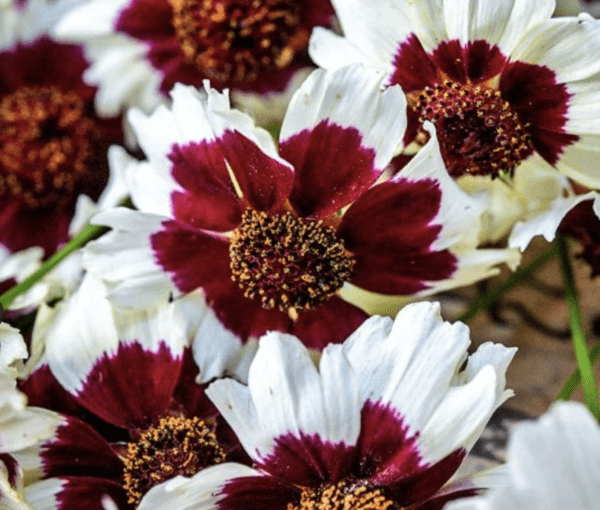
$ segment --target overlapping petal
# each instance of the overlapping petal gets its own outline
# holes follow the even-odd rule
[[[162,414],[167,407],[178,381],[185,342],[183,332],[173,322],[171,308],[153,310],[131,311],[113,309],[106,298],[103,286],[91,276],[87,276],[77,293],[65,304],[63,312],[48,335],[46,347],[50,369],[61,385],[75,397],[79,403],[101,418],[120,427],[146,427],[155,416]],[[86,312],[92,307],[94,314]]]

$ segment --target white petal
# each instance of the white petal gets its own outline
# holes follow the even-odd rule
[[[537,23],[548,20],[552,15],[554,8],[554,0],[510,0],[494,2],[483,0],[471,0],[467,3],[463,0],[444,0],[444,13],[449,39],[457,39],[464,44],[470,41],[483,40],[487,41],[492,45],[498,45],[506,55],[510,55],[511,50],[520,36],[532,26]]]
[[[397,50],[398,42],[402,41],[412,31],[410,7],[409,2],[400,2],[392,0],[381,0],[374,2],[367,0],[333,0],[332,2],[343,29],[345,35],[355,46],[368,55],[377,63],[381,62],[387,64],[391,62]],[[421,3],[429,3],[429,0],[421,0]]]
[[[538,155],[534,154],[517,167],[511,184],[499,179],[490,179],[489,177],[465,176],[457,180],[460,187],[472,196],[479,197],[485,208],[482,218],[482,227],[479,238],[481,244],[489,242],[496,243],[502,239],[510,232],[517,221],[524,220],[550,208],[551,202],[558,197],[572,192],[567,178],[559,173]]]
[[[552,241],[561,222],[567,213],[577,205],[586,200],[594,199],[596,205],[599,201],[600,197],[599,193],[591,192],[583,195],[575,195],[565,198],[560,196],[551,203],[550,209],[534,216],[530,219],[526,221],[521,221],[516,224],[509,239],[509,245],[512,247],[517,247],[523,252],[534,237],[541,235],[548,241]]]
[[[331,346],[325,350],[318,371],[308,351],[297,338],[279,333],[270,333],[261,339],[259,349],[251,366],[247,388],[233,381],[215,381],[206,392],[235,431],[249,455],[259,459],[269,454],[274,446],[276,438],[289,434],[295,436],[317,434],[321,439],[336,443],[354,444],[358,436],[360,425],[359,395],[353,371],[342,353],[341,346]]]
[[[309,46],[309,53],[314,62],[320,67],[325,69],[332,70],[355,63],[361,63],[379,68],[386,72],[390,72],[392,68],[391,61],[379,60],[365,53],[349,39],[338,35],[333,32],[322,27],[315,27],[311,35]]]
[[[84,250],[83,266],[98,277],[110,282],[110,295],[125,306],[141,307],[165,303],[172,292],[176,294],[175,289],[168,275],[155,262],[149,240],[151,234],[160,230],[163,217],[122,208],[117,208],[102,212],[92,219],[93,223],[109,226],[114,230],[94,241],[87,244]]]
[[[513,390],[505,390],[506,384],[506,371],[518,348],[507,348],[503,345],[490,342],[485,342],[478,347],[477,351],[468,358],[467,365],[464,371],[460,372],[455,379],[454,384],[466,384],[473,380],[482,369],[487,365],[493,366],[496,376],[496,385],[495,389],[496,407],[500,406],[506,400],[513,395]]]
[[[127,4],[128,0],[97,0],[82,3],[78,8],[72,10],[64,16],[55,30],[55,35],[64,40],[83,42],[92,37],[96,37],[110,34],[113,30],[114,21],[121,11]]]
[[[454,274],[448,280],[425,282],[431,287],[421,292],[420,291],[419,296],[424,296],[450,289],[463,287],[490,277],[495,275],[500,272],[498,265],[504,263],[513,271],[519,266],[521,259],[521,255],[517,249],[493,249],[488,248],[484,249],[456,249],[452,251],[457,260],[457,268]]]
[[[406,126],[406,102],[402,90],[396,86],[381,90],[384,73],[359,65],[353,65],[334,71],[315,70],[309,77],[293,97],[281,129],[280,141],[283,141],[304,130],[313,128],[322,121],[326,119],[339,126],[356,128],[362,136],[361,146],[374,149],[376,154],[375,163],[377,169],[383,170],[402,145],[402,140]]]
[[[360,383],[362,402],[369,400],[393,405],[410,429],[410,434],[418,434],[419,451],[427,462],[436,462],[458,448],[470,448],[481,432],[491,414],[510,394],[504,392],[506,367],[515,352],[499,345],[488,345],[468,363],[466,371],[459,375],[458,371],[465,359],[470,341],[468,329],[464,324],[443,322],[439,312],[439,304],[422,302],[408,305],[400,311],[390,331],[389,320],[374,317],[366,321],[344,344],[344,349]]]
[[[361,399],[394,404],[413,431],[421,429],[444,396],[458,368],[464,359],[470,341],[467,327],[461,323],[452,324],[442,321],[439,310],[439,303],[425,303],[409,304],[399,312],[388,335],[380,336],[389,326],[388,320],[366,321],[344,344],[344,349],[359,379],[362,393]],[[369,334],[362,334],[361,329],[367,325]],[[380,329],[380,334],[370,331],[374,326]]]
[[[567,508],[595,510],[600,508],[600,430],[596,421],[583,405],[578,403],[557,403],[537,423],[524,423],[516,427],[508,446],[509,469],[516,487],[525,485],[535,493],[535,508],[554,510]]]
[[[109,117],[116,116],[128,106],[136,106],[147,112],[151,111],[165,99],[159,88],[162,78],[160,72],[151,66],[150,62],[146,58],[147,49],[145,45],[131,38],[118,34],[108,37],[104,37],[99,41],[90,43],[87,48],[87,52],[93,60],[92,66],[85,71],[84,76],[86,82],[99,86],[95,99],[96,110],[100,116]]]
[[[7,415],[0,415],[0,451],[4,453],[10,453],[14,451],[19,451],[34,445],[38,442],[53,438],[58,427],[64,423],[64,419],[57,413],[40,408],[29,407],[13,415],[9,419],[5,419]]]
[[[550,410],[536,422],[521,423],[516,426],[509,441],[507,470],[509,479],[504,487],[494,488],[483,496],[465,499],[447,506],[447,510],[554,510],[575,509],[600,510],[600,430],[597,423],[589,412],[582,404],[574,402],[560,402],[553,405]]]
[[[103,354],[115,354],[118,344],[118,337],[110,303],[105,297],[106,289],[95,277],[88,273],[80,288],[64,305],[54,325],[48,333],[46,344],[46,351],[51,369],[54,375],[63,387],[72,394],[76,394],[87,377],[89,372]]]
[[[225,375],[232,375],[242,354],[242,345],[239,338],[223,326],[205,300],[201,293],[193,293],[178,299],[174,303],[179,322],[187,328],[187,337],[191,339],[192,353],[200,372],[196,383],[201,384]]]
[[[547,67],[556,73],[558,83],[565,83],[586,78],[600,71],[600,61],[595,57],[600,51],[600,22],[587,15],[582,15],[578,18],[556,18],[533,26],[524,34],[510,56],[513,61],[522,61]]]
[[[163,508],[171,510],[205,510],[218,508],[218,503],[221,498],[219,493],[222,486],[231,479],[255,476],[261,476],[261,473],[241,464],[226,463],[202,470],[190,478],[178,476],[154,487],[145,494],[136,510],[153,510],[159,508]]]
[[[24,496],[26,501],[34,510],[55,510],[60,508],[59,494],[63,489],[65,482],[57,478],[51,478],[33,484],[26,487],[24,491]]]
[[[0,323],[0,375],[17,376],[16,364],[25,360],[28,356],[27,347],[19,330],[5,323]]]
[[[566,88],[571,95],[569,101],[566,126],[564,128],[567,133],[582,134],[590,134],[592,135],[600,133],[600,72],[588,77],[588,78],[568,83]],[[596,148],[599,141],[595,140]]]
[[[422,430],[418,440],[419,450],[423,458],[432,463],[441,460],[452,452],[460,448],[470,449],[482,432],[487,422],[497,407],[494,389],[497,385],[497,377],[493,367],[489,365],[484,367],[470,383],[460,386],[451,387]]]
[[[558,170],[575,181],[588,187],[594,189],[600,188],[600,167],[597,163],[600,156],[600,137],[597,133],[590,135],[585,135],[572,145],[566,147],[557,165]]]

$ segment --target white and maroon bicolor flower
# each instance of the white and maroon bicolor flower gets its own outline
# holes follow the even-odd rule
[[[206,466],[221,462],[227,457],[247,459],[204,392],[204,386],[196,383],[228,373],[235,373],[241,353],[219,352],[218,348],[228,335],[206,309],[204,316],[200,316],[198,303],[194,305],[195,317],[188,314],[189,301],[198,300],[196,295],[159,309],[126,311],[111,307],[100,282],[87,275],[80,289],[62,306],[47,333],[45,351],[36,367],[19,385],[29,401],[29,406],[7,420],[0,419],[0,454],[7,454],[25,474],[24,499],[33,510],[45,508],[105,510],[102,501],[109,497],[120,510],[134,508],[149,488],[179,474],[190,476]],[[206,335],[210,337],[212,348],[205,351]],[[203,370],[200,374],[194,359],[199,359]]]
[[[405,126],[403,93],[397,86],[380,91],[382,74],[361,66],[352,66],[335,72],[315,71],[294,96],[283,123],[278,151],[269,135],[244,114],[230,108],[227,95],[206,87],[207,97],[184,85],[174,87],[172,110],[160,106],[149,118],[135,110],[129,118],[148,161],[121,160],[130,176],[132,201],[141,211],[118,209],[98,216],[95,221],[115,230],[86,248],[86,267],[111,283],[112,297],[125,306],[142,306],[200,289],[224,326],[244,340],[272,330],[292,332],[313,347],[322,349],[327,343],[343,341],[367,316],[363,311],[339,297],[338,292],[346,282],[371,293],[391,295],[419,295],[489,276],[492,266],[511,257],[510,251],[475,250],[480,210],[477,201],[462,193],[445,172],[434,136],[402,174],[389,179],[382,173],[401,144]]]
[[[600,429],[597,422],[584,405],[576,402],[561,402],[553,405],[549,411],[536,422],[517,424],[509,440],[507,471],[507,484],[490,490],[487,494],[470,499],[454,502],[447,506],[447,510],[562,510],[567,508],[575,510],[600,510]]]
[[[461,323],[452,325],[441,320],[438,304],[420,303],[406,306],[394,320],[372,316],[341,345],[330,345],[324,350],[317,369],[308,350],[293,336],[273,332],[263,337],[251,367],[247,386],[232,380],[220,380],[210,385],[206,392],[234,430],[254,463],[253,468],[231,463],[210,468],[189,479],[175,479],[150,491],[139,510],[164,507],[167,503],[174,510],[186,508],[230,510],[242,508],[303,510],[314,509],[440,509],[449,500],[477,492],[478,486],[469,479],[448,483],[496,408],[513,393],[505,388],[505,371],[515,351],[498,344],[485,343],[470,357],[462,371],[469,343],[468,327]]]
[[[511,176],[525,163],[554,169],[590,188],[600,187],[600,172],[596,163],[600,148],[600,119],[597,96],[600,89],[600,62],[596,57],[600,47],[600,23],[586,15],[575,18],[550,18],[554,9],[554,0],[448,1],[424,1],[389,0],[374,2],[355,0],[333,0],[334,5],[345,34],[341,37],[323,29],[315,29],[311,41],[311,55],[321,67],[334,68],[352,62],[364,62],[386,71],[388,85],[400,84],[407,96],[410,123],[406,138],[413,139],[417,134],[419,123],[428,120],[434,123],[445,162],[451,175]]]
[[[69,238],[71,224],[80,200],[98,200],[108,181],[107,147],[122,140],[121,120],[117,118],[100,120],[95,114],[93,105],[96,89],[85,84],[81,78],[88,65],[80,46],[55,42],[47,33],[73,0],[51,1],[37,1],[13,2],[0,14],[11,27],[11,38],[0,47],[0,199],[0,244],[13,252],[36,246],[42,247],[47,257]]]
[[[200,87],[204,79],[210,79],[214,87],[258,93],[283,92],[296,71],[310,64],[307,53],[308,40],[313,26],[331,26],[333,10],[328,0],[91,0],[67,15],[58,26],[57,34],[63,39],[85,43],[95,63],[86,77],[101,88],[96,104],[100,112],[113,116],[126,106],[136,106],[150,112],[168,93],[177,82]]]

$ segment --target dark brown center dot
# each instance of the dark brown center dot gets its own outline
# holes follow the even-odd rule
[[[54,87],[24,87],[0,99],[0,196],[15,196],[31,208],[70,202],[77,186],[88,174],[88,166],[92,153],[91,139],[95,127],[94,122],[85,115],[85,103],[74,91],[64,92]]]
[[[303,489],[301,495],[300,500],[298,504],[289,503],[286,510],[400,510],[400,506],[385,497],[380,489],[374,489],[368,488],[362,485],[352,486],[344,482],[339,482],[338,484],[327,485],[314,489]]]
[[[173,24],[184,55],[189,62],[195,64],[201,72],[211,79],[223,82],[251,82],[257,79],[262,73],[287,67],[298,52],[302,52],[307,48],[310,32],[302,26],[299,11],[303,3],[296,0],[170,0],[173,10]]]
[[[269,215],[263,212],[248,210],[243,214],[241,225],[234,231],[230,245],[230,264],[233,280],[237,282],[246,297],[260,300],[265,309],[277,308],[292,315],[298,310],[309,310],[333,296],[336,292],[351,275],[355,262],[351,255],[345,250],[343,241],[338,238],[333,228],[326,226],[322,222],[299,218],[288,212],[281,215]]]
[[[153,426],[142,432],[137,440],[128,444],[124,470],[123,486],[128,496],[128,504],[137,505],[145,493],[155,486],[178,475],[192,476],[204,468],[221,463],[225,460],[225,452],[218,442],[214,433],[198,418],[166,417],[160,419],[157,425]]]
[[[414,110],[419,114],[421,122],[429,119],[435,126],[441,151],[449,173],[456,177],[466,174],[477,175],[488,175],[494,178],[501,174],[512,176],[517,165],[533,152],[533,148],[528,124],[524,124],[508,102],[502,98],[500,91],[481,85],[465,85],[447,81],[432,87],[427,86],[413,103]]]

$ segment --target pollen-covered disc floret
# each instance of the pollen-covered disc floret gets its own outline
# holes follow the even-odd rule
[[[521,122],[518,115],[512,108],[509,102],[503,99],[500,91],[483,85],[465,85],[447,81],[432,87],[428,86],[418,95],[413,107],[420,116],[420,121],[429,120],[435,125],[441,151],[450,174],[456,177],[466,174],[496,177],[500,174],[512,175],[517,165],[534,151],[528,125]]]
[[[46,87],[24,87],[0,99],[0,197],[14,196],[32,208],[60,203],[62,201],[70,202],[76,186],[88,174],[88,163],[92,154],[91,137],[95,127],[93,121],[86,116],[84,101],[74,92],[64,92],[52,86]]]
[[[173,7],[173,23],[183,52],[189,62],[194,64],[209,78],[220,81],[237,82],[252,82],[264,71],[281,69],[287,66],[298,52],[306,50],[310,33],[301,24],[299,13],[300,4],[294,0],[170,0]]]
[[[142,432],[137,440],[129,443],[125,460],[124,477],[123,485],[128,495],[128,503],[137,505],[144,494],[153,487],[177,475],[191,476],[206,467],[218,464],[225,460],[225,452],[218,442],[214,433],[198,418],[164,417],[155,425]]]
[[[345,482],[338,482],[340,483],[323,486],[316,489],[303,489],[300,500],[298,504],[289,503],[286,510],[398,510],[400,507],[392,501],[386,498],[380,489],[367,488],[363,485],[353,486]]]
[[[345,249],[343,242],[336,234],[333,228],[326,226],[322,222],[299,218],[290,213],[270,215],[264,212],[248,210],[243,215],[242,224],[234,231],[230,246],[230,265],[233,279],[243,290],[246,297],[260,299],[264,308],[278,308],[283,311],[310,309],[331,297],[351,275],[355,261]]]

